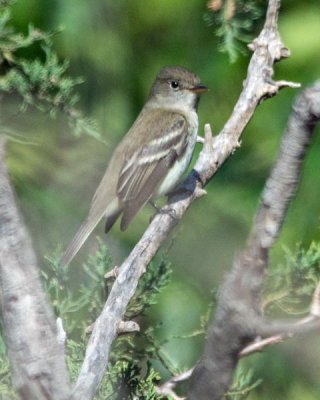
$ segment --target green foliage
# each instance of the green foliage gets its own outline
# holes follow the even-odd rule
[[[248,370],[243,368],[240,364],[236,371],[234,379],[234,383],[233,383],[225,397],[229,400],[245,400],[252,391],[258,386],[262,383],[262,379],[254,380],[254,372],[250,369]]]
[[[259,4],[256,0],[211,0],[208,4],[209,12],[204,15],[204,18],[208,25],[214,25],[216,28],[216,34],[220,39],[219,50],[228,54],[231,62],[235,62],[237,60],[239,53],[246,54],[246,48],[244,45],[248,44],[253,38],[253,26],[256,20],[262,17],[262,13]]]
[[[111,257],[108,249],[99,239],[100,247],[94,256],[89,256],[88,263],[83,265],[83,271],[84,278],[76,295],[72,289],[72,283],[73,277],[69,268],[59,264],[61,253],[59,249],[51,258],[48,258],[49,264],[49,272],[42,271],[42,275],[44,279],[45,290],[49,297],[57,315],[61,317],[64,323],[65,328],[69,335],[75,331],[82,330],[93,322],[97,317],[107,296],[104,275],[107,269],[111,267]],[[79,320],[78,313],[82,316],[84,320]]]
[[[156,303],[156,298],[159,293],[163,289],[167,286],[170,279],[171,272],[171,265],[166,259],[162,259],[159,264],[155,265],[154,261],[150,264],[143,277],[142,284],[138,286],[138,288],[127,309],[126,316],[130,319],[135,318],[140,315],[144,315],[145,311],[151,306]]]
[[[157,326],[145,326],[146,311],[157,302],[157,295],[169,284],[171,277],[171,265],[165,258],[150,264],[140,282],[135,295],[129,305],[125,316],[127,320],[137,319],[143,328],[139,333],[120,335],[113,346],[107,371],[96,396],[97,400],[143,399],[148,400],[159,400],[164,397],[157,393],[157,386],[163,377],[155,369],[153,362],[157,361],[171,376],[180,372],[173,366],[163,347],[172,337],[158,341],[157,336]],[[67,363],[72,381],[77,378],[84,356],[86,343],[85,333],[98,316],[107,296],[107,287],[104,277],[105,273],[112,268],[112,261],[108,248],[99,240],[100,246],[95,255],[89,257],[88,263],[83,265],[83,273],[87,279],[76,296],[71,289],[72,275],[68,269],[59,265],[60,250],[49,261],[50,271],[43,274],[45,289],[54,307],[56,314],[62,318],[68,338],[66,346]],[[270,291],[273,294],[266,294],[266,304],[269,308],[278,307],[290,314],[305,311],[300,305],[309,302],[314,290],[320,279],[320,243],[313,242],[306,251],[299,245],[294,252],[285,251],[285,265],[279,265],[270,275],[266,292]],[[226,396],[229,400],[244,400],[263,380],[254,378],[254,371],[240,364],[237,369],[233,384]],[[5,394],[7,399],[15,399],[10,380],[9,367],[3,342],[0,342],[0,359],[2,367],[0,375],[0,395]],[[214,303],[201,319],[199,330],[189,335],[182,335],[180,339],[196,335],[204,336]],[[71,335],[80,325],[82,334]]]
[[[61,317],[68,335],[67,348],[67,362],[71,377],[74,381],[78,375],[85,351],[85,342],[83,334],[73,335],[80,323],[82,333],[93,323],[99,314],[107,297],[107,287],[104,277],[105,273],[112,268],[112,262],[108,248],[99,240],[99,248],[95,255],[89,257],[88,263],[83,265],[83,272],[86,278],[76,297],[71,288],[72,275],[69,269],[59,265],[60,250],[49,260],[50,266],[50,273],[43,273],[45,289],[49,296],[57,315]],[[129,399],[138,396],[138,398],[147,400],[160,399],[156,392],[156,384],[160,381],[160,376],[151,365],[150,360],[159,360],[163,366],[172,372],[169,364],[162,353],[161,345],[155,339],[155,327],[150,327],[136,334],[121,335],[114,344],[110,357],[108,370],[97,395],[96,399]],[[163,258],[159,263],[151,263],[139,284],[135,295],[131,301],[124,319],[139,318],[139,324],[143,323],[146,310],[156,303],[156,296],[169,284],[171,272],[170,264]],[[82,316],[80,322],[78,315]]]
[[[310,298],[314,291],[316,286],[320,280],[320,243],[316,242],[312,242],[309,248],[306,250],[299,244],[293,253],[287,249],[285,252],[285,263],[277,266],[270,271],[265,292],[266,292],[264,303],[264,307],[269,311],[279,309],[290,315],[307,313],[310,303]]]
[[[308,313],[314,292],[320,280],[320,242],[312,242],[308,249],[304,249],[301,245],[297,245],[294,251],[285,250],[285,263],[277,265],[269,271],[268,280],[265,290],[263,307],[267,313],[273,312],[279,309],[286,316]],[[262,383],[261,379],[254,380],[254,370],[245,370],[240,362],[234,381],[234,383],[227,395],[227,399],[238,400],[246,399],[250,392]]]
[[[87,283],[81,287],[80,294],[76,297],[70,289],[70,270],[59,266],[59,251],[50,260],[50,273],[43,273],[45,288],[57,315],[62,317],[69,338],[66,346],[67,362],[71,378],[75,380],[79,373],[85,351],[85,342],[84,337],[75,339],[69,337],[77,324],[77,314],[82,311],[86,315],[82,319],[82,330],[93,323],[100,311],[106,298],[106,285],[104,281],[105,272],[112,267],[112,261],[107,247],[100,242],[100,247],[95,255],[89,257],[88,263],[83,266],[83,272],[88,278]],[[163,346],[169,339],[159,342],[156,338],[157,327],[149,326],[138,333],[121,335],[114,344],[110,358],[109,366],[96,398],[98,400],[135,399],[155,400],[163,398],[157,393],[157,385],[161,380],[161,376],[154,368],[152,361],[156,360],[172,375],[179,373],[171,364],[163,350]],[[282,297],[273,296],[269,306],[288,304],[297,307],[306,296],[310,298],[320,278],[320,243],[312,243],[309,249],[305,250],[299,245],[294,253],[286,252],[286,265],[280,266],[270,274],[269,283],[276,293],[281,289]],[[156,296],[169,284],[171,272],[170,264],[163,258],[159,263],[151,263],[141,280],[137,291],[128,308],[126,319],[139,318],[139,323],[143,326],[145,311],[156,302]],[[240,363],[232,386],[226,396],[229,400],[244,400],[262,382],[254,379],[252,370],[245,370]],[[0,349],[1,370],[0,377],[0,395],[5,395],[9,399],[16,399],[10,381],[9,364],[5,354],[4,342],[0,342]],[[200,334],[204,334],[209,317],[209,312],[201,320]],[[294,310],[286,308],[292,314]]]
[[[70,376],[71,381],[74,382],[77,378],[80,372],[81,365],[84,358],[85,350],[85,341],[75,340],[68,338],[66,342],[66,353],[67,357],[66,358],[67,366]]]
[[[108,371],[107,378],[101,388],[97,397],[97,399],[106,400],[127,400],[131,399],[152,400],[162,399],[162,396],[158,395],[155,386],[160,380],[160,376],[153,368],[150,362],[146,362],[145,372],[142,374],[142,368],[137,364],[131,362],[121,361],[117,361]]]
[[[0,334],[0,399],[13,400],[18,400],[18,397],[13,389],[11,379],[10,369],[10,365],[9,360],[6,354],[6,350],[4,342],[2,337]]]
[[[15,0],[1,0],[0,3],[0,11],[2,7],[3,8],[8,8],[6,7],[11,6],[17,1]]]
[[[0,91],[9,94],[16,94],[22,99],[20,110],[24,111],[30,106],[49,113],[51,117],[55,117],[58,111],[62,111],[67,117],[76,135],[84,132],[95,137],[100,137],[93,121],[82,116],[81,112],[74,107],[78,100],[78,96],[75,92],[75,86],[82,83],[82,79],[67,77],[68,61],[60,62],[53,48],[52,38],[55,34],[41,31],[30,24],[26,35],[16,32],[9,26],[10,18],[10,6],[12,2],[5,2],[0,11]],[[38,58],[30,60],[22,57],[23,51],[35,48],[39,54]]]

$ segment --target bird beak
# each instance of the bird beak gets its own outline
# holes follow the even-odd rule
[[[191,88],[189,88],[190,91],[197,94],[200,94],[208,91],[210,89],[207,86],[203,85],[200,84],[200,85],[195,86]]]

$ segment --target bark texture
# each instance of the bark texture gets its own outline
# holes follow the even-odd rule
[[[23,400],[42,400],[46,399],[55,400],[64,400],[69,398],[69,387],[68,376],[64,359],[63,347],[57,342],[55,321],[42,289],[38,270],[36,257],[32,247],[31,241],[21,218],[17,211],[15,199],[10,183],[4,159],[4,138],[0,136],[0,295],[1,317],[6,340],[6,345],[12,368],[12,377],[14,385]]]

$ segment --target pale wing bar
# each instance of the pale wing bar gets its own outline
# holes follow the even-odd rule
[[[117,187],[117,191],[119,198],[122,202],[126,202],[132,200],[141,192],[157,163],[168,155],[171,149],[174,149],[179,156],[187,144],[186,140],[185,119],[179,115],[179,119],[168,129],[168,133],[158,138],[154,139],[147,145],[142,148],[139,152],[135,152],[130,158],[126,160],[121,171]],[[156,182],[158,185],[160,182]]]
[[[117,190],[120,201],[124,204],[123,214],[120,229],[125,230],[128,225],[142,206],[150,199],[159,185],[163,180],[167,174],[169,169],[183,152],[187,145],[186,122],[182,116],[179,116],[178,120],[174,121],[167,133],[152,140],[138,152],[134,153],[130,159],[126,160],[120,174]]]

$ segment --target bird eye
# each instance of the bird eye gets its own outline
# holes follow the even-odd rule
[[[179,85],[178,81],[173,81],[175,80],[171,81],[170,80],[170,85],[173,89],[177,89],[179,86]]]

